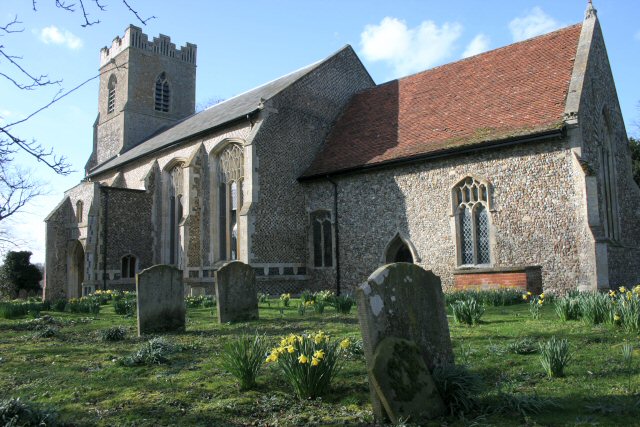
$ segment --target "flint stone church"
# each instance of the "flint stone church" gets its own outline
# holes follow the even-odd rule
[[[231,259],[252,265],[261,291],[273,294],[322,289],[350,292],[381,264],[398,261],[415,263],[441,277],[444,289],[508,287],[563,293],[572,290],[599,290],[640,281],[637,261],[640,257],[640,190],[633,180],[627,137],[597,14],[590,4],[582,23],[377,86],[350,45],[327,58],[195,114],[196,46],[188,43],[179,49],[164,34],[151,40],[133,25],[101,51],[98,115],[94,125],[93,149],[82,182],[65,192],[63,200],[46,218],[46,275],[44,298],[77,297],[99,289],[134,289],[136,272],[159,263],[180,267],[189,293],[212,293],[215,271]]]

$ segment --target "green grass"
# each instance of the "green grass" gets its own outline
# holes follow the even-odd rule
[[[165,336],[180,350],[170,356],[170,364],[128,367],[119,362],[152,337],[136,338],[135,318],[116,315],[111,304],[103,306],[98,315],[45,312],[60,321],[58,333],[49,338],[38,337],[28,323],[29,317],[0,320],[0,399],[19,398],[56,410],[60,421],[79,425],[277,425],[332,424],[371,425],[372,419],[364,359],[361,355],[350,358],[333,382],[330,393],[317,401],[298,401],[277,369],[268,365],[259,373],[256,390],[240,391],[237,380],[223,369],[220,355],[226,343],[240,335],[264,334],[275,342],[288,333],[323,330],[335,338],[361,339],[355,309],[347,316],[328,308],[320,315],[308,310],[302,318],[297,312],[298,300],[283,309],[273,299],[270,304],[260,303],[260,321],[229,325],[216,324],[214,308],[188,308],[187,333]],[[477,425],[573,425],[583,423],[606,425],[634,425],[640,417],[640,355],[636,350],[630,383],[621,350],[624,339],[640,349],[640,337],[607,324],[593,326],[574,321],[560,322],[551,305],[543,307],[541,319],[532,320],[526,303],[503,307],[487,307],[481,323],[473,327],[454,324],[449,316],[450,328],[456,359],[482,378],[485,392],[479,398],[479,406],[472,414],[440,420],[437,425],[469,425],[474,418]],[[572,357],[563,378],[546,378],[537,353],[516,355],[508,346],[527,336],[540,343],[552,336],[568,339]],[[123,326],[128,330],[124,341],[106,342],[101,340],[101,331],[114,326]]]

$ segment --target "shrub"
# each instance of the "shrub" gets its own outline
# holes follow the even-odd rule
[[[540,353],[540,361],[548,377],[560,377],[564,376],[564,369],[568,364],[571,359],[570,350],[566,339],[557,339],[554,335],[549,341],[539,344]]]
[[[474,325],[478,324],[485,311],[484,307],[478,303],[477,299],[471,297],[470,299],[457,301],[451,304],[452,314],[456,323],[461,323],[469,325]]]
[[[482,383],[480,377],[468,371],[464,366],[458,365],[446,365],[442,366],[437,366],[433,369],[432,376],[437,389],[451,415],[461,414],[471,411],[477,404],[477,396],[482,392]]]
[[[608,317],[611,307],[611,303],[607,295],[595,292],[586,292],[581,294],[578,299],[579,303],[580,311],[583,321],[588,324],[595,325],[603,323]]]
[[[212,295],[207,295],[203,297],[202,306],[205,308],[211,308],[216,306],[216,300],[214,296]]]
[[[25,301],[6,301],[4,302],[0,302],[0,318],[12,319],[30,314],[34,317],[39,317],[40,312],[43,308],[43,302]]]
[[[337,312],[343,314],[349,314],[352,308],[355,304],[355,299],[349,295],[341,295],[333,297],[333,304]]]
[[[268,342],[265,336],[258,335],[251,337],[243,335],[239,338],[230,342],[225,345],[221,356],[223,368],[233,375],[240,383],[240,389],[243,390],[251,389],[256,387],[256,378],[264,362],[264,356],[268,350]]]
[[[341,368],[340,358],[350,346],[350,342],[347,338],[341,342],[333,341],[321,331],[315,334],[292,335],[281,339],[279,346],[272,349],[266,361],[276,363],[293,389],[297,397],[301,399],[314,399],[326,393],[333,377]]]
[[[315,301],[315,298],[311,291],[307,290],[303,290],[301,294],[300,295],[301,300],[304,302]]]
[[[610,319],[612,318],[614,324],[619,324],[628,332],[640,332],[640,286],[636,286],[633,291],[626,290],[623,286],[620,289],[620,293],[616,296],[614,291],[614,296],[610,300],[610,313]]]
[[[132,354],[120,360],[120,363],[126,366],[155,365],[170,363],[170,357],[177,349],[175,346],[163,337],[158,337],[150,340],[142,345]]]
[[[535,353],[540,349],[537,343],[532,337],[525,337],[518,340],[507,345],[507,350],[512,353],[522,355]]]
[[[567,296],[560,298],[555,302],[554,307],[555,311],[559,318],[563,321],[578,320],[580,316],[580,306],[578,297],[567,295]]]
[[[73,313],[83,313],[98,314],[100,311],[100,302],[98,299],[89,297],[83,297],[79,299],[73,298],[68,301],[64,310]]]
[[[323,300],[317,300],[313,306],[315,311],[319,314],[323,314],[326,306],[326,302]]]
[[[0,400],[0,422],[5,426],[12,427],[51,426],[59,425],[56,420],[57,417],[55,413],[40,408],[30,402],[22,401],[18,398],[12,399],[4,399]]]
[[[103,341],[121,341],[125,339],[126,335],[126,328],[122,326],[114,326],[100,331],[100,339]]]
[[[137,304],[135,300],[120,298],[122,299],[114,299],[113,306],[115,313],[120,315],[131,316],[135,315],[137,308]]]

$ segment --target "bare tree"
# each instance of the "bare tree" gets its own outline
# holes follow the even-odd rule
[[[25,152],[58,174],[67,175],[72,172],[71,167],[64,155],[55,154],[53,149],[42,145],[32,139],[26,138],[18,134],[16,126],[27,121],[96,78],[100,75],[89,78],[68,90],[62,89],[62,79],[52,79],[46,74],[34,73],[22,65],[22,57],[12,54],[6,44],[3,42],[23,32],[22,22],[16,16],[3,26],[0,22],[0,78],[7,81],[18,89],[27,92],[51,86],[58,86],[58,91],[49,102],[35,109],[23,119],[7,123],[0,123],[0,222],[23,208],[28,202],[42,193],[42,185],[21,168],[15,165],[13,155],[19,152]],[[57,8],[70,13],[76,13],[80,16],[82,28],[97,24],[101,21],[93,17],[106,11],[107,0],[49,0]],[[132,7],[129,0],[120,0],[122,4],[143,25],[155,16],[143,18]],[[32,0],[32,9],[37,12],[37,0]]]

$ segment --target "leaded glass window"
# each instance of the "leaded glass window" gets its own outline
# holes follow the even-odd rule
[[[490,220],[488,211],[489,197],[489,191],[488,184],[477,180],[471,177],[467,177],[458,184],[453,190],[453,201],[457,217],[456,221],[459,246],[459,264],[464,265],[491,264],[490,252]]]
[[[242,187],[244,175],[244,164],[243,147],[238,144],[232,144],[222,151],[218,157],[217,169],[218,173],[217,177],[218,181],[219,237],[220,259],[229,260],[237,260],[239,256],[239,241],[238,219],[239,211],[242,206],[242,197],[243,191]]]
[[[168,80],[165,72],[162,72],[156,80],[155,87],[155,110],[162,112],[169,112],[170,93],[170,89]]]
[[[316,211],[311,214],[311,221],[313,245],[313,251],[314,267],[333,267],[333,237],[332,226],[329,212],[324,210]]]

